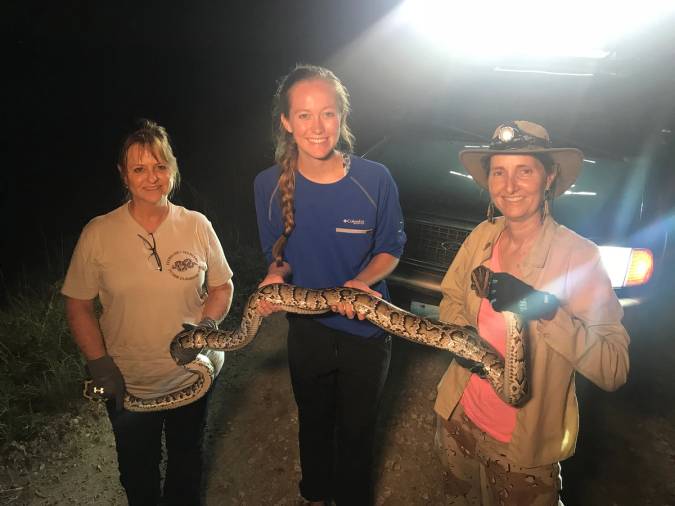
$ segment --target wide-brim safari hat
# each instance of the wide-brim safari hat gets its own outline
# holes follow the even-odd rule
[[[485,159],[497,154],[545,154],[551,158],[556,166],[557,176],[554,183],[554,191],[553,196],[557,197],[570,188],[579,175],[583,162],[583,153],[577,148],[558,148],[552,147],[549,135],[545,128],[538,124],[527,121],[517,120],[498,126],[494,133],[489,148],[467,149],[460,152],[459,157],[461,162],[477,184],[486,189],[488,188],[488,175],[484,163]]]

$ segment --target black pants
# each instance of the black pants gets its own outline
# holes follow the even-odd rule
[[[328,328],[310,318],[289,317],[288,352],[292,386],[299,413],[299,441],[302,475],[299,490],[305,499],[315,501],[333,499],[340,505],[358,506],[373,504],[372,474],[373,468],[373,441],[378,407],[388,370],[391,353],[391,336],[385,335],[374,338],[363,338]]]
[[[114,403],[108,402],[107,406],[115,437],[121,483],[125,490],[130,506],[156,506],[160,500],[160,470],[162,433],[164,430],[167,453],[167,465],[162,504],[181,506],[200,505],[202,469],[202,438],[206,417],[207,395],[195,402],[179,408],[155,412],[145,412],[115,411]]]

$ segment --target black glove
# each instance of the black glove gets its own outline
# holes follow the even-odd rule
[[[464,358],[458,355],[454,355],[454,359],[459,365],[482,378],[486,378],[487,376],[484,365],[479,362]]]
[[[213,319],[209,317],[205,317],[196,325],[189,323],[183,323],[183,330],[174,337],[170,345],[170,353],[175,362],[179,365],[185,365],[195,360],[197,355],[201,352],[203,348],[183,348],[178,344],[178,340],[189,335],[198,329],[213,330],[218,330],[218,323]]]
[[[87,369],[92,378],[93,392],[106,398],[115,400],[115,405],[117,412],[123,408],[123,404],[125,389],[125,384],[123,376],[112,358],[108,354],[102,357],[94,360],[87,361]]]
[[[218,322],[215,320],[209,317],[205,317],[196,325],[199,327],[205,328],[211,330],[218,330]]]
[[[524,320],[551,319],[559,305],[559,301],[554,295],[547,292],[539,291],[510,274],[501,272],[492,274],[489,285],[488,298],[495,311],[508,311],[519,314]]]

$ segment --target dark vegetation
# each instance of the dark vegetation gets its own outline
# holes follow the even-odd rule
[[[82,367],[77,351],[68,331],[63,308],[63,300],[59,293],[61,281],[44,282],[40,285],[22,284],[16,293],[7,296],[6,305],[0,309],[0,333],[3,337],[0,344],[0,447],[13,440],[20,440],[29,437],[42,427],[50,414],[69,409],[78,395],[78,384],[82,378]]]

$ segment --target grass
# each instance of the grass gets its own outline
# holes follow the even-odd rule
[[[63,300],[59,293],[60,283],[45,284],[37,288],[24,286],[18,294],[9,295],[5,306],[0,309],[0,415],[0,447],[8,441],[26,439],[42,428],[50,414],[67,410],[80,393],[79,387],[82,377],[82,367],[80,357],[68,331],[63,306]]]
[[[82,402],[83,360],[70,335],[65,316],[63,298],[60,294],[62,280],[52,282],[25,282],[10,291],[6,289],[3,305],[0,309],[0,449],[13,441],[27,440],[48,426],[50,416],[71,411]],[[232,308],[224,325],[229,329],[237,325],[248,296],[256,287],[264,272],[264,264],[258,249],[238,244],[229,247],[224,245],[227,258],[235,274],[235,296]]]

